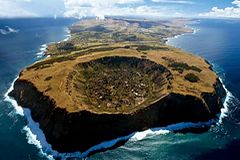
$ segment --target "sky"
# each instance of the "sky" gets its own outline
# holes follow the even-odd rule
[[[81,18],[89,16],[95,16],[101,18],[108,16],[133,16],[156,17],[215,17],[236,18],[240,18],[240,0],[0,0],[0,17],[3,18],[30,17],[70,17]]]

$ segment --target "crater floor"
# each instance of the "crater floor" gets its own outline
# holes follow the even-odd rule
[[[89,107],[90,105],[92,110],[98,110],[111,112],[120,111],[129,111],[135,109],[143,104],[157,99],[164,95],[163,91],[170,87],[170,77],[172,76],[169,70],[163,66],[154,62],[150,61],[146,59],[131,57],[126,57],[114,56],[112,57],[105,57],[94,60],[87,62],[77,64],[74,68],[75,68],[71,75],[71,77],[68,82],[71,87],[68,88],[69,92],[74,99],[75,103],[81,103],[85,102]]]

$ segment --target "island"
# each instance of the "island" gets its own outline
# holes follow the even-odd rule
[[[216,118],[223,106],[222,100],[226,94],[222,84],[209,63],[201,57],[185,52],[180,49],[166,45],[167,38],[186,33],[191,33],[192,29],[185,26],[188,19],[182,19],[158,20],[105,18],[107,19],[83,19],[69,27],[72,37],[66,41],[49,44],[46,53],[47,58],[38,61],[21,71],[19,78],[15,81],[13,90],[9,95],[15,99],[19,105],[30,109],[33,120],[39,123],[48,143],[52,145],[53,149],[62,153],[79,151],[84,152],[97,144],[151,128],[164,126],[181,122],[204,122]]]

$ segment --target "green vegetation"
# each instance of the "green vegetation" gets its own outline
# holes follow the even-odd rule
[[[199,81],[200,80],[199,77],[198,77],[194,74],[192,73],[189,73],[183,77],[190,82],[195,83]]]
[[[136,50],[140,52],[141,51],[156,50],[165,50],[165,51],[170,49],[168,48],[163,46],[163,47],[156,46],[144,45],[134,45],[131,47],[137,47],[137,49]]]
[[[199,72],[203,71],[199,68],[195,66],[189,66],[187,63],[177,62],[174,60],[170,58],[164,57],[162,58],[167,61],[168,61],[168,66],[172,68],[174,70],[178,71],[179,73],[183,73],[184,70],[190,70],[198,72]]]
[[[74,57],[70,55],[71,56],[55,56],[45,60],[37,62],[34,64],[28,67],[27,66],[27,70],[34,69],[36,70],[50,67],[53,63],[57,62],[61,62],[70,60],[74,60],[75,59]]]
[[[46,92],[50,91],[51,89],[52,91],[52,87],[50,86],[48,86],[45,91]]]
[[[75,75],[71,76],[74,89],[78,93],[82,92],[84,85],[85,91],[85,96],[87,97],[88,103],[93,105],[95,108],[107,111],[118,110],[126,111],[135,107],[143,103],[148,99],[155,98],[161,96],[161,90],[166,86],[167,82],[166,75],[171,76],[169,71],[164,67],[149,60],[131,57],[104,57],[96,60],[85,63],[81,63],[76,66],[76,72],[74,72]]]
[[[45,81],[48,81],[52,79],[52,76],[49,76],[45,78]]]

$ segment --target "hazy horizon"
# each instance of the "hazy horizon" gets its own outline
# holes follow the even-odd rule
[[[175,17],[198,18],[240,18],[240,0],[210,0],[212,1],[200,0],[107,0],[103,1],[97,0],[53,0],[49,1],[45,0],[40,1],[34,0],[0,0],[1,5],[0,14],[0,19],[7,18],[25,18],[34,17],[38,18],[45,17],[70,17],[75,18],[94,17],[103,18],[106,16],[134,16],[145,17],[162,18]]]

